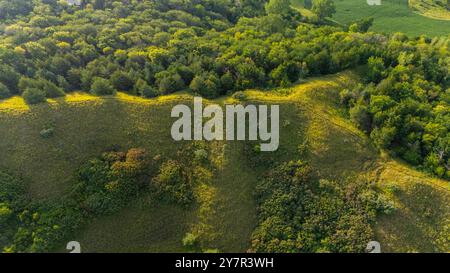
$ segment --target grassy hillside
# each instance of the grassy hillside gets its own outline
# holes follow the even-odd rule
[[[354,176],[367,176],[394,200],[398,209],[394,214],[380,218],[376,226],[376,239],[380,240],[385,251],[442,251],[448,248],[450,210],[447,205],[450,198],[448,182],[430,178],[386,156],[379,156],[366,137],[348,121],[337,105],[338,92],[343,88],[353,85],[358,81],[358,77],[353,71],[309,80],[305,83],[292,88],[266,92],[255,90],[245,91],[247,101],[280,104],[280,149],[274,155],[275,160],[281,162],[297,157],[303,157],[310,162],[323,178],[338,179]],[[48,199],[57,198],[66,192],[74,182],[74,172],[83,162],[114,146],[123,148],[142,147],[156,155],[175,158],[177,149],[183,149],[187,143],[175,143],[170,136],[170,128],[173,121],[170,117],[171,106],[180,103],[192,104],[192,96],[185,94],[178,94],[155,99],[142,99],[120,93],[115,97],[98,98],[84,94],[75,94],[30,107],[17,97],[0,102],[0,167],[21,176],[27,181],[30,196],[36,199]],[[251,167],[243,151],[244,143],[236,142],[205,142],[211,152],[210,158],[217,170],[209,181],[195,189],[200,201],[197,207],[185,210],[175,206],[154,204],[144,195],[127,208],[115,215],[97,218],[72,238],[81,242],[84,251],[101,252],[168,252],[185,251],[180,241],[187,232],[200,229],[207,239],[207,247],[226,252],[246,251],[249,246],[249,240],[256,223],[253,190],[258,178],[264,170]],[[40,136],[40,131],[51,125],[55,130],[53,138],[45,139]],[[225,97],[213,101],[219,103],[234,102],[232,98]],[[308,150],[301,149],[306,144]]]
[[[430,36],[446,36],[450,31],[450,21],[438,20],[420,15],[408,7],[408,0],[383,0],[381,5],[369,6],[365,0],[335,0],[336,10],[336,14],[333,15],[333,19],[340,23],[347,24],[363,18],[372,17],[375,19],[371,30],[378,32],[387,33],[402,32],[411,36],[418,36],[424,34]],[[301,5],[304,0],[293,0],[295,5]]]
[[[412,170],[403,163],[389,160],[387,160],[380,165],[379,171],[376,175],[378,184],[383,191],[391,195],[395,201],[397,211],[388,216],[384,216],[379,219],[379,224],[376,228],[376,234],[380,241],[384,243],[384,250],[390,251],[413,252],[437,252],[441,251],[448,252],[449,248],[450,212],[448,205],[450,201],[450,191],[448,182],[430,178],[419,172]]]
[[[450,20],[450,12],[447,8],[446,4],[447,2],[443,0],[409,0],[409,4],[411,8],[415,11],[416,11],[425,16],[436,19],[446,20]]]

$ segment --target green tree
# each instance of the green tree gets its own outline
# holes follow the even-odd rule
[[[27,104],[35,104],[43,102],[47,101],[46,100],[46,95],[44,90],[43,92],[43,90],[31,87],[32,88],[27,88],[23,93],[22,95],[24,99]]]
[[[350,116],[351,118],[359,127],[360,128],[366,132],[370,132],[371,126],[371,117],[368,108],[364,105],[358,104],[350,110]]]
[[[20,78],[20,74],[15,71],[12,67],[4,64],[0,64],[0,83],[3,83],[8,89],[11,93],[16,94],[19,92],[18,85]]]
[[[310,9],[312,6],[312,0],[304,0],[304,7],[308,9]]]
[[[386,69],[384,63],[383,59],[378,57],[370,57],[368,60],[368,69],[367,76],[368,80],[375,83],[379,83],[383,78]]]
[[[291,11],[291,1],[289,0],[270,0],[265,6],[266,13],[270,15],[270,14],[286,16],[287,14],[288,16]]]
[[[221,76],[220,81],[220,85],[222,90],[222,94],[225,94],[234,90],[235,81],[234,80],[233,75],[229,72],[228,72]]]
[[[95,9],[104,9],[105,7],[106,1],[104,0],[93,0],[93,5]]]
[[[41,79],[40,86],[41,84],[42,88],[45,92],[47,98],[53,98],[60,97],[65,95],[64,91],[59,87],[53,83],[49,81]]]
[[[192,81],[190,85],[190,89],[194,92],[208,98],[213,98],[218,96],[220,88],[220,81],[217,76],[213,73],[209,74],[196,76]]]
[[[53,98],[60,97],[65,95],[64,91],[54,83],[42,78],[35,79],[26,77],[21,77],[21,78],[18,85],[20,89],[21,90],[25,90],[29,88],[33,88],[35,89],[42,90],[47,98]]]
[[[10,97],[11,95],[10,91],[9,90],[5,85],[0,82],[0,99],[4,99]]]
[[[113,85],[111,84],[109,80],[103,78],[97,77],[93,80],[90,93],[101,96],[102,95],[112,95],[116,93],[116,90],[115,90]]]
[[[372,17],[368,17],[370,18],[364,18],[355,22],[351,24],[350,23],[349,31],[354,32],[361,32],[363,33],[368,31],[369,29],[373,24],[374,18]]]
[[[332,17],[332,16],[336,11],[335,5],[333,0],[313,0],[312,9],[312,10],[318,17],[321,21],[327,17]]]
[[[158,94],[154,88],[148,84],[145,80],[141,79],[139,79],[136,83],[134,87],[134,92],[142,97],[151,98],[158,96]]]
[[[156,77],[156,81],[159,88],[160,95],[161,94],[168,94],[182,90],[185,86],[184,82],[180,75],[179,74],[175,72],[163,71],[164,72],[157,73],[155,77]]]
[[[376,146],[382,149],[386,149],[389,148],[396,135],[397,131],[398,130],[394,127],[384,127],[380,128],[376,128],[372,131],[371,136]]]
[[[134,83],[132,77],[130,77],[129,73],[124,72],[120,70],[117,70],[111,75],[110,80],[116,90],[123,91],[129,91],[133,89]]]
[[[25,0],[1,0],[0,3],[0,19],[10,19],[14,18],[19,15],[26,15],[33,10],[33,1]]]

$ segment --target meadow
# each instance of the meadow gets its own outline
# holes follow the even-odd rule
[[[344,111],[338,107],[339,90],[359,83],[359,76],[356,72],[349,71],[338,74],[311,79],[291,88],[268,91],[250,90],[244,92],[246,102],[280,104],[280,148],[272,157],[277,163],[296,158],[307,159],[323,178],[341,180],[356,176],[366,176],[383,192],[391,196],[397,208],[393,214],[381,217],[375,225],[376,236],[386,251],[428,252],[442,251],[448,246],[449,226],[449,184],[442,180],[431,178],[384,154],[379,154],[372,146],[369,139],[348,120]],[[43,104],[27,106],[21,98],[15,97],[0,102],[0,137],[2,141],[0,145],[0,167],[22,176],[27,183],[28,193],[34,199],[46,200],[59,198],[68,191],[75,178],[74,174],[80,164],[113,146],[123,148],[144,147],[154,155],[174,157],[178,149],[182,149],[187,143],[171,141],[170,128],[173,120],[170,116],[170,109],[175,104],[192,102],[192,97],[182,92],[154,99],[145,99],[122,94],[101,98],[79,93],[75,93]],[[264,172],[264,168],[251,166],[244,152],[245,142],[208,142],[212,162],[217,170],[210,181],[195,189],[199,202],[195,207],[183,209],[176,206],[152,203],[144,194],[127,207],[114,215],[98,217],[76,233],[73,239],[80,241],[85,252],[175,252],[186,251],[181,242],[184,235],[194,230],[201,230],[208,239],[208,248],[226,252],[245,252],[249,246],[250,236],[256,224],[256,207],[253,195],[255,184]],[[54,135],[48,139],[43,139],[39,132],[50,124],[56,129]],[[221,104],[239,102],[236,98],[223,97],[209,101]],[[306,151],[300,148],[305,142],[308,147]],[[54,251],[65,251],[64,245]]]
[[[408,0],[382,0],[380,5],[369,6],[365,0],[335,0],[336,12],[331,19],[342,24],[347,24],[365,18],[372,17],[375,19],[373,25],[369,30],[382,33],[390,33],[401,32],[413,37],[424,34],[431,37],[438,36],[447,36],[450,32],[450,21],[435,19],[421,15],[421,14],[412,10],[408,5]],[[304,0],[293,0],[295,5],[302,6]],[[307,11],[305,15],[309,15]]]

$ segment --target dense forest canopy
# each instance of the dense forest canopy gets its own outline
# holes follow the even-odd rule
[[[79,7],[55,1],[35,1],[28,13],[23,10],[15,17],[15,5],[10,4],[5,10],[6,19],[1,29],[2,58],[2,97],[21,93],[29,103],[36,103],[47,97],[55,97],[74,90],[82,90],[96,94],[111,94],[118,90],[149,97],[189,89],[204,96],[211,97],[247,88],[286,85],[308,75],[331,73],[362,63],[376,52],[376,43],[367,44],[368,40],[383,42],[384,37],[373,35],[367,36],[345,33],[341,29],[329,26],[318,27],[302,23],[301,15],[290,7],[289,1],[275,0],[265,5],[264,1],[86,1]],[[18,6],[25,7],[14,1]]]

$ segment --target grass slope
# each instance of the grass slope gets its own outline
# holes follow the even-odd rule
[[[410,36],[419,36],[423,34],[431,37],[438,36],[447,36],[450,32],[450,21],[442,20],[437,20],[433,18],[425,17],[409,8],[408,4],[408,0],[381,0],[381,5],[369,6],[365,0],[335,0],[336,12],[331,19],[343,24],[348,24],[363,18],[373,17],[375,19],[371,31],[386,33],[402,32]],[[303,5],[303,0],[293,0],[295,6]]]
[[[351,71],[339,74],[312,79],[291,89],[268,91],[249,90],[245,92],[247,101],[254,103],[275,103],[280,105],[280,149],[275,154],[278,162],[299,158],[308,159],[324,178],[339,179],[362,175],[367,176],[395,200],[398,209],[393,215],[381,217],[375,227],[377,240],[381,241],[384,251],[416,251],[423,252],[449,250],[449,183],[431,178],[376,152],[365,135],[351,124],[337,105],[338,92],[344,87],[355,84],[359,77]],[[153,153],[171,157],[187,143],[175,143],[170,136],[170,128],[173,121],[170,117],[171,106],[180,103],[192,104],[192,97],[186,94],[178,94],[150,100],[133,97],[120,93],[117,97],[99,98],[84,94],[71,94],[66,97],[30,107],[26,106],[21,98],[14,98],[0,102],[0,167],[21,175],[29,182],[29,190],[31,197],[40,199],[57,198],[66,192],[74,181],[74,172],[82,162],[99,154],[110,147],[118,145],[123,148],[142,147]],[[186,211],[174,206],[153,204],[144,195],[116,215],[98,218],[81,230],[74,238],[82,243],[83,252],[176,252],[185,251],[180,242],[186,232],[199,229],[206,238],[208,248],[216,248],[224,252],[242,252],[248,249],[250,235],[256,224],[256,210],[252,192],[258,177],[265,170],[251,167],[243,151],[244,144],[240,142],[212,142],[207,144],[211,153],[211,160],[218,170],[207,183],[198,187],[196,193],[200,201],[198,206]],[[44,140],[38,133],[49,124],[55,128],[54,137]],[[213,101],[220,104],[237,102],[227,97]],[[306,151],[300,147],[307,145]]]
[[[450,12],[446,7],[446,1],[444,0],[438,1],[440,0],[408,0],[409,2],[409,6],[415,11],[427,17],[444,20],[450,20]]]

